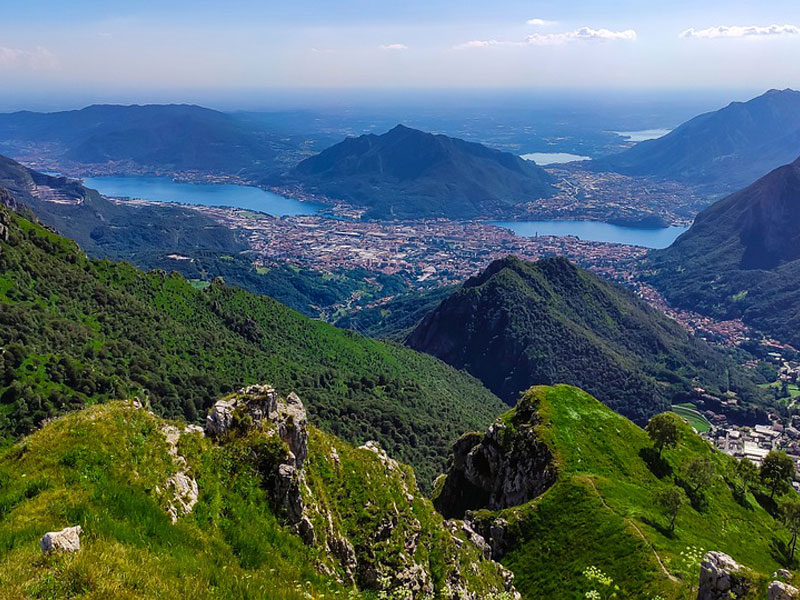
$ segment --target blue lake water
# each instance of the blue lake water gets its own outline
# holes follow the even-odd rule
[[[87,187],[95,189],[106,196],[138,199],[156,202],[169,202],[209,206],[226,206],[259,211],[276,216],[306,215],[316,213],[322,206],[284,197],[256,187],[242,185],[190,183],[177,182],[167,177],[140,176],[128,177],[109,176],[105,177],[84,178],[83,182]]]
[[[628,131],[617,131],[613,132],[625,138],[631,142],[639,142],[662,137],[672,131],[669,129],[646,129],[648,130]]]
[[[602,222],[586,221],[500,221],[489,224],[509,229],[517,235],[525,237],[534,237],[538,235],[559,236],[576,236],[582,240],[607,242],[635,245],[651,248],[664,248],[668,246],[680,235],[689,228],[674,226],[664,228],[652,229],[632,227],[626,227]]]
[[[577,161],[591,160],[591,157],[578,155],[569,153],[538,153],[528,153],[520,156],[524,159],[533,161],[540,166],[544,166],[554,164],[560,164]]]

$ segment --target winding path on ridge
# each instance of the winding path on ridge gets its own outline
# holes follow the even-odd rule
[[[651,549],[660,567],[664,573],[672,582],[679,583],[679,579],[672,575],[666,567],[660,556],[653,545],[634,521],[627,517],[622,516],[609,505],[596,487],[594,480],[591,476],[585,476],[578,479],[584,480],[588,483],[603,505],[608,510],[621,518],[633,528],[638,535]]]

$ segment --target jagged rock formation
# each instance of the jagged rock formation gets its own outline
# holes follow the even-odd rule
[[[177,522],[178,517],[191,512],[198,500],[198,485],[187,469],[186,459],[178,453],[178,443],[182,433],[189,433],[197,430],[196,426],[187,426],[183,431],[174,425],[165,425],[160,429],[166,439],[168,452],[178,469],[174,474],[169,477],[166,483],[166,488],[169,492],[168,505],[168,512],[173,523]]]
[[[4,188],[0,187],[0,205],[2,205],[15,211],[17,207],[17,202],[8,190]]]
[[[552,455],[546,444],[537,437],[536,429],[539,419],[535,409],[535,396],[528,395],[521,399],[511,419],[494,423],[485,435],[474,433],[466,434],[454,444],[450,467],[434,501],[436,507],[445,517],[463,517],[466,511],[483,508],[496,510],[522,504],[539,495],[555,482],[556,473]]]
[[[82,531],[81,526],[74,526],[65,528],[59,531],[54,531],[46,533],[40,540],[40,546],[43,553],[48,554],[56,552],[75,552],[80,550],[80,535]]]
[[[800,596],[800,591],[795,587],[780,581],[773,581],[769,586],[767,600],[797,600]]]
[[[233,397],[217,401],[206,419],[206,432],[212,437],[220,439],[228,435],[246,435],[253,431],[261,430],[278,437],[285,447],[276,460],[268,466],[262,465],[263,473],[270,481],[270,491],[273,502],[286,516],[287,520],[298,527],[299,531],[307,542],[314,541],[314,531],[305,513],[302,496],[302,489],[306,484],[302,469],[308,450],[308,436],[306,411],[298,396],[292,392],[285,400],[279,398],[274,388],[267,385],[253,385],[242,389]]]
[[[707,552],[701,564],[697,600],[733,600],[744,597],[750,590],[752,583],[747,570],[729,556],[721,552]]]
[[[440,593],[446,598],[472,600],[493,596],[475,592],[468,580],[483,561],[490,561],[491,550],[487,542],[467,523],[451,521],[432,537],[419,506],[420,498],[413,471],[390,457],[376,441],[370,441],[355,450],[339,444],[308,426],[304,405],[294,392],[283,400],[270,385],[254,385],[216,403],[207,417],[206,432],[221,444],[242,448],[250,457],[276,510],[306,543],[321,548],[326,556],[316,566],[319,571],[361,588],[388,591],[400,598],[421,598]],[[437,587],[429,556],[432,542],[451,555],[444,590]],[[513,576],[498,564],[488,562],[503,584],[492,593],[506,593],[514,599]],[[367,512],[356,519],[342,506],[354,502]],[[361,499],[355,500],[350,496],[357,494],[354,468],[364,472],[358,475]],[[475,557],[467,562],[459,554]]]

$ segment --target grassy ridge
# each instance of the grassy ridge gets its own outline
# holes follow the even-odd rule
[[[498,565],[484,559],[479,549],[462,538],[456,543],[429,501],[419,494],[410,468],[396,463],[388,469],[375,452],[355,448],[312,427],[309,432],[309,454],[304,467],[308,481],[304,501],[315,522],[316,543],[306,543],[285,525],[268,498],[269,479],[261,469],[261,463],[285,452],[279,439],[259,431],[220,446],[196,433],[183,433],[177,447],[200,490],[194,510],[173,524],[165,509],[170,497],[165,482],[178,468],[167,450],[164,421],[128,403],[112,402],[65,416],[0,453],[0,593],[5,600],[32,598],[59,600],[63,598],[268,599],[346,598],[350,600],[390,597],[355,589],[339,562],[328,552],[321,538],[336,530],[351,540],[360,565],[392,566],[400,554],[412,555],[406,540],[415,539],[414,562],[431,572],[437,593],[442,593],[455,569],[466,574],[465,585],[482,598],[503,598],[504,582]],[[44,532],[81,524],[81,550],[75,554],[42,556],[37,540]],[[387,522],[393,524],[389,534],[382,533]]]
[[[502,410],[502,403],[474,379],[435,359],[397,345],[372,340],[305,317],[268,298],[218,284],[199,291],[179,275],[146,274],[129,265],[88,259],[72,242],[5,211],[0,216],[10,231],[8,242],[0,242],[0,360],[0,435],[12,436],[28,432],[41,420],[89,403],[144,393],[159,413],[195,421],[216,397],[248,382],[271,381],[281,392],[296,391],[305,399],[312,418],[325,429],[353,442],[377,439],[392,454],[417,468],[424,483],[440,471],[450,443],[465,430],[484,427]]]
[[[336,592],[336,582],[319,577],[311,567],[316,556],[273,516],[257,477],[245,468],[241,469],[205,444],[208,455],[199,462],[192,462],[202,486],[200,501],[193,514],[173,525],[154,492],[175,470],[158,427],[160,422],[145,411],[118,404],[109,404],[76,413],[51,425],[7,450],[0,459],[0,583],[4,598],[157,598],[187,597],[208,599],[221,597],[295,599],[304,598],[305,586],[313,593]],[[43,532],[77,524],[84,528],[80,553],[43,558],[37,544]]]
[[[502,562],[516,573],[518,589],[527,597],[575,598],[588,588],[580,572],[592,564],[607,572],[629,597],[650,598],[658,594],[665,598],[690,598],[689,587],[696,584],[697,573],[683,574],[680,568],[680,553],[688,547],[725,552],[765,577],[787,562],[780,548],[790,537],[751,493],[741,499],[734,488],[733,459],[713,449],[685,424],[678,447],[664,452],[664,464],[653,462],[650,439],[642,429],[611,411],[586,393],[570,386],[533,388],[524,401],[537,403],[541,422],[536,431],[547,443],[556,458],[559,474],[557,482],[543,495],[525,505],[498,513],[510,521],[512,530],[520,541]],[[713,482],[680,510],[674,534],[668,531],[666,520],[652,500],[656,491],[681,480],[681,466],[697,455],[711,459],[717,471]],[[515,410],[503,419],[513,426]],[[490,518],[498,515],[481,511],[478,518]],[[770,506],[757,491],[757,497]],[[554,560],[559,568],[551,568]]]

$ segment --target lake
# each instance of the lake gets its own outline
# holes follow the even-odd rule
[[[168,177],[143,176],[139,177],[104,176],[85,178],[83,182],[85,186],[95,189],[106,196],[138,199],[156,202],[168,202],[208,206],[226,206],[259,211],[276,216],[286,216],[314,214],[320,209],[320,205],[284,197],[253,186],[226,184],[183,183],[174,181]]]
[[[639,142],[659,138],[671,132],[671,129],[646,129],[648,130],[628,131],[614,131],[614,133],[623,137],[628,141],[633,142]]]
[[[635,245],[651,248],[664,248],[668,246],[680,235],[688,229],[688,227],[673,226],[665,228],[652,229],[621,226],[602,222],[588,221],[501,221],[487,223],[511,230],[517,235],[525,237],[534,237],[538,235],[561,236],[575,236],[583,240]]]
[[[544,166],[554,164],[561,164],[576,161],[580,161],[591,160],[591,157],[567,153],[528,153],[520,156],[522,159],[533,161],[540,166]]]

